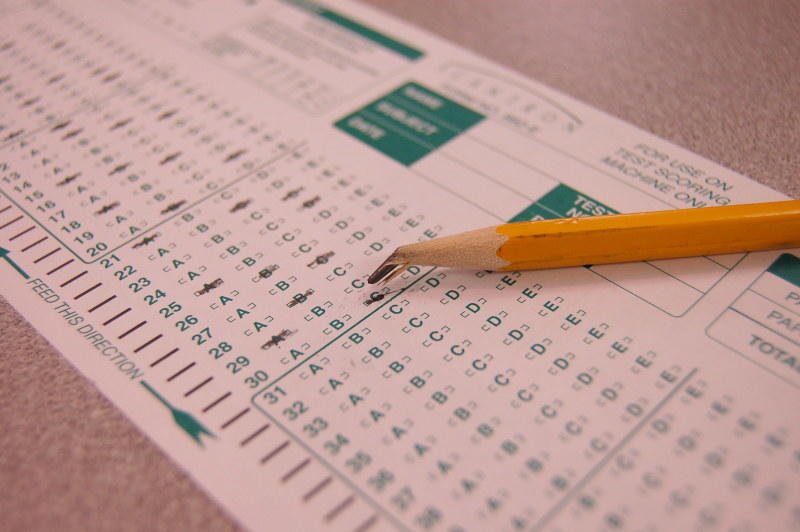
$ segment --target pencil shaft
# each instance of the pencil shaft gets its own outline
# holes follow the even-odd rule
[[[392,254],[369,278],[370,283],[385,282],[400,274],[411,264],[495,270],[524,270],[676,258],[785,248],[800,247],[800,200],[694,209],[512,223],[481,229],[398,247]]]
[[[661,259],[796,247],[800,246],[800,200],[685,210],[681,210],[507,224],[497,227],[497,233],[506,236],[507,240],[497,249],[497,256],[509,263],[502,270],[531,269]]]

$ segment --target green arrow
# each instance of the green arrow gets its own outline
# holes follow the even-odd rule
[[[26,279],[29,279],[30,276],[18,265],[7,255],[10,253],[7,249],[0,247],[0,258],[4,259],[19,273]]]
[[[184,411],[179,410],[174,407],[162,396],[156,391],[145,381],[140,381],[145,388],[147,390],[169,409],[175,422],[193,439],[202,446],[201,434],[205,434],[213,438],[215,436],[190,414]]]

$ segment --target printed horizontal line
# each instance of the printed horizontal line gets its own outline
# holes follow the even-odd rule
[[[21,249],[21,252],[25,252],[48,239],[48,238],[49,237],[45,236],[40,239],[36,241]]]
[[[323,480],[306,493],[302,497],[303,502],[307,502],[321,491],[331,483],[333,479],[331,476],[329,476]]]
[[[150,367],[154,367],[171,356],[175,353],[179,351],[179,348],[175,348],[170,351],[161,357],[150,364]]]
[[[158,340],[163,337],[163,334],[158,334],[140,346],[134,349],[133,353],[137,353],[142,350],[146,348]]]
[[[6,223],[1,226],[0,225],[0,230],[1,230],[7,227],[23,218],[22,214],[21,216],[20,214],[19,216]]]
[[[323,518],[325,522],[329,522],[333,520],[356,500],[354,495],[350,495],[349,497],[344,500],[325,515]]]
[[[221,429],[224,429],[228,427],[250,411],[250,410],[249,406],[231,418],[220,426]]]
[[[187,391],[184,395],[184,397],[188,397],[200,389],[213,380],[213,376],[211,376],[206,379],[191,389]]]
[[[74,262],[74,258],[71,258],[71,259],[47,272],[46,273],[48,276],[54,273],[64,267]]]
[[[74,300],[77,300],[81,298],[95,289],[101,286],[103,282],[101,282],[96,283],[96,284],[80,293],[73,297]]]
[[[88,272],[89,271],[85,270],[84,271],[69,279],[63,283],[58,286],[62,288],[68,285],[83,276],[87,274]]]
[[[118,296],[114,295],[113,295],[94,306],[89,309],[88,308],[88,313],[90,313],[96,310],[102,306],[113,300]]]
[[[133,327],[123,333],[116,338],[118,339],[122,339],[143,326],[148,322],[144,320],[139,323]]]
[[[36,264],[46,259],[62,249],[62,248],[58,247],[40,257],[34,260],[33,263]]]
[[[265,464],[288,446],[290,442],[286,440],[261,459],[260,462],[262,465]]]
[[[103,327],[111,323],[128,312],[132,310],[131,307],[129,307],[102,323]]]
[[[243,447],[270,427],[270,423],[267,423],[260,428],[240,442],[240,446]]]
[[[229,391],[224,394],[214,401],[202,409],[202,412],[205,413],[207,412],[227,398],[233,394]]]
[[[28,233],[36,227],[34,224],[33,226],[32,226],[13,236],[9,238],[9,241],[12,241],[21,236]]]
[[[373,515],[356,528],[353,532],[365,532],[377,523],[379,518],[377,514],[373,514]]]
[[[302,461],[298,465],[291,469],[285,474],[281,478],[281,483],[286,483],[303,469],[312,461],[310,457]]]
[[[170,382],[197,364],[194,362],[192,362],[186,366],[168,378],[167,377],[167,382]]]

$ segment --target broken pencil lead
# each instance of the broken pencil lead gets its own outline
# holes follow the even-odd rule
[[[368,299],[363,302],[364,306],[368,306],[376,302],[382,301],[384,299],[388,296],[401,292],[406,289],[389,290],[384,288],[385,291],[373,292],[369,295]]]
[[[1,140],[6,141],[11,140],[22,134],[24,131],[24,129],[20,129],[11,133],[10,133],[3,139]]]
[[[117,166],[109,172],[108,176],[112,176],[118,173],[122,172],[130,166],[131,162],[127,162]]]
[[[156,238],[160,236],[160,233],[155,233],[155,234],[144,237],[140,242],[136,243],[132,246],[135,249],[137,249],[147,245],[154,241]]]
[[[377,302],[383,300],[387,294],[385,293],[372,293],[369,297],[363,304],[366,306],[368,306],[375,302]]]
[[[194,292],[194,296],[200,296],[205,294],[218,287],[223,284],[224,281],[219,277],[210,283],[204,283],[201,289]]]
[[[102,80],[103,83],[107,83],[115,80],[120,77],[121,73],[120,72],[116,72],[108,75],[104,78]]]
[[[246,208],[252,201],[252,199],[245,199],[247,200],[242,200],[233,205],[229,210],[230,214]]]
[[[62,180],[56,183],[57,186],[63,186],[67,184],[81,176],[81,171],[66,177]]]
[[[132,118],[128,118],[123,120],[118,121],[111,126],[110,129],[112,131],[117,129],[123,127],[132,121]]]
[[[160,214],[164,215],[169,213],[178,209],[186,203],[186,200],[181,200],[177,202],[175,202],[170,204],[160,211]]]
[[[71,138],[81,133],[83,129],[84,128],[79,128],[68,132],[63,136],[62,136],[61,140],[66,140]]]
[[[270,277],[279,267],[278,265],[274,264],[267,267],[266,267],[259,271],[258,276],[265,279]]]
[[[121,204],[117,201],[111,203],[104,206],[93,214],[97,215],[102,215],[119,206]]]
[[[304,187],[301,187],[288,191],[282,199],[282,201],[284,201],[297,197],[304,189]]]
[[[162,159],[158,164],[162,165],[166,164],[176,159],[180,156],[182,152],[179,151],[168,155]]]
[[[277,334],[272,336],[270,340],[263,344],[262,343],[261,349],[269,349],[270,347],[277,346],[280,342],[285,341],[287,337],[296,332],[289,329],[283,329]]]
[[[66,127],[71,123],[71,120],[67,120],[59,123],[53,126],[50,130],[52,132],[57,131]]]
[[[165,112],[159,115],[157,118],[158,121],[161,121],[171,117],[175,114],[177,113],[177,109],[173,109]]]
[[[234,152],[233,152],[226,157],[223,162],[227,163],[228,162],[232,161],[238,158],[245,153],[246,153],[247,150],[242,149]]]

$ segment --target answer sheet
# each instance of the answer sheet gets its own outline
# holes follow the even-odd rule
[[[365,285],[366,276],[398,245],[504,222],[778,200],[780,194],[506,69],[357,3],[343,0],[250,2],[112,0],[101,2],[5,2],[6,31],[0,38],[0,238],[3,296],[241,524],[251,530],[798,530],[800,524],[800,308],[800,259],[796,250],[515,273],[496,273],[414,267],[384,288]]]

